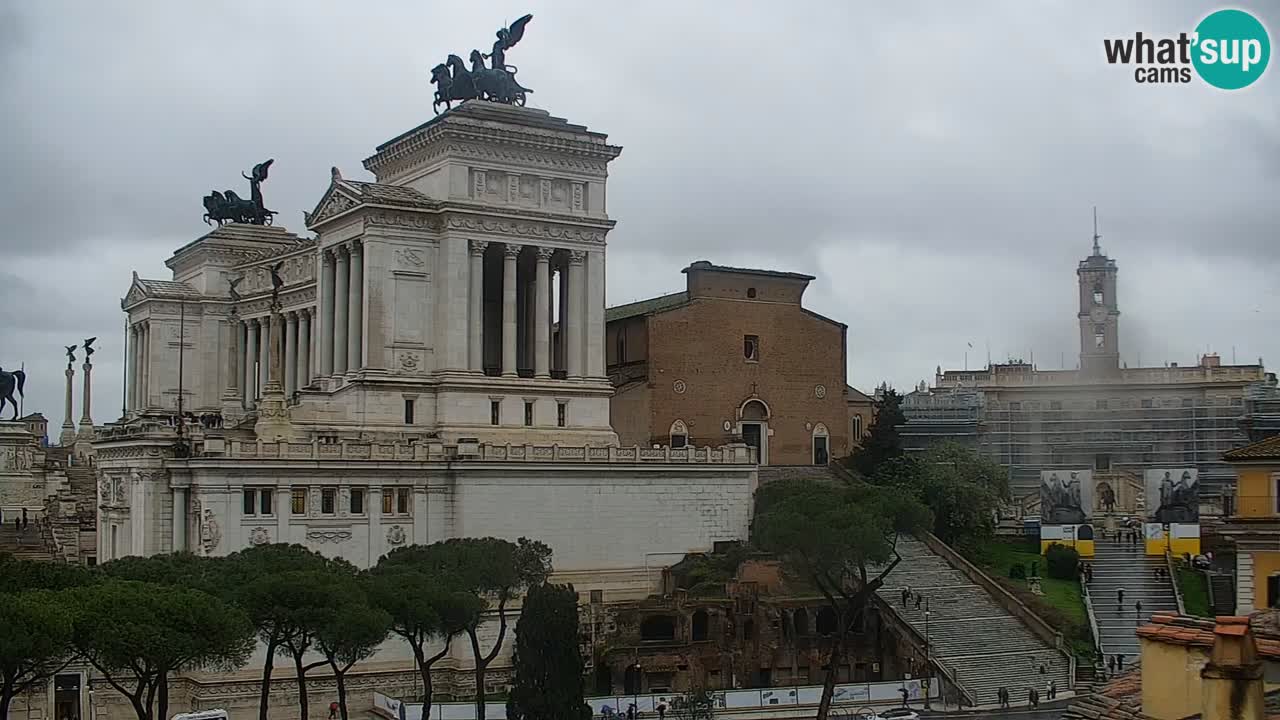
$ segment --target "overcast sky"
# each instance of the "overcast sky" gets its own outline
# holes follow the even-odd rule
[[[134,268],[144,277],[169,278],[164,259],[203,232],[201,197],[214,188],[241,188],[240,172],[269,156],[277,159],[263,193],[283,225],[302,234],[302,211],[315,205],[335,164],[349,177],[367,178],[360,164],[376,145],[432,117],[429,69],[448,54],[489,47],[497,27],[529,11],[535,15],[522,42],[508,53],[535,106],[607,134],[626,151],[611,165],[608,300],[613,305],[683,288],[682,268],[695,259],[816,274],[805,299],[809,308],[848,324],[849,381],[866,390],[884,380],[905,388],[943,367],[971,366],[1031,354],[1041,368],[1076,367],[1075,263],[1090,252],[1091,206],[1099,206],[1103,249],[1120,264],[1121,350],[1128,364],[1191,363],[1206,347],[1241,362],[1280,361],[1280,69],[1272,66],[1254,87],[1229,94],[1202,84],[1146,86],[1104,61],[1102,38],[1187,32],[1215,5],[1198,3],[992,2],[505,2],[85,2],[0,0],[0,246],[0,366],[28,365],[27,407],[62,421],[62,347],[96,334],[94,419],[101,424],[119,416],[123,314],[118,307]],[[1275,42],[1280,15],[1274,4],[1242,3],[1268,25]]]

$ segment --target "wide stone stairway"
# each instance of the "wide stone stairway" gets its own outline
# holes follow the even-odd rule
[[[1163,556],[1146,556],[1141,542],[1134,544],[1099,538],[1095,543],[1095,557],[1089,562],[1093,568],[1093,578],[1088,587],[1102,651],[1108,658],[1122,653],[1127,665],[1136,662],[1141,652],[1135,630],[1155,613],[1177,613],[1177,603],[1172,581],[1166,578],[1156,579],[1154,569],[1167,567]],[[1122,605],[1119,600],[1119,589],[1124,589]],[[1135,603],[1140,601],[1142,606],[1140,614]]]
[[[10,553],[14,558],[41,561],[51,561],[55,559],[34,523],[29,525],[28,529],[22,533],[21,544],[10,513],[6,513],[5,521],[0,528],[0,554]]]
[[[1052,679],[1061,693],[1071,688],[1070,662],[1067,656],[1036,636],[1022,622],[998,605],[987,592],[918,540],[903,538],[897,544],[902,561],[887,578],[879,594],[888,605],[924,637],[927,629],[931,657],[955,673],[957,681],[980,705],[997,704],[997,688],[1007,687],[1015,704],[1027,704],[1029,688],[1036,687],[1044,702],[1046,687]],[[900,591],[906,586],[928,600],[929,617],[926,629],[925,602],[916,610],[914,599],[904,608]]]

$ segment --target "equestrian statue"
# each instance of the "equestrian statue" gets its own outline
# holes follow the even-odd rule
[[[450,54],[445,62],[433,68],[431,82],[437,85],[433,108],[438,115],[441,104],[448,110],[453,102],[480,99],[492,102],[524,106],[527,95],[534,91],[520,85],[515,78],[518,68],[505,63],[505,52],[515,46],[523,36],[526,25],[533,18],[530,13],[498,31],[490,54],[483,54],[478,50],[473,50],[470,55],[471,66],[469,70],[460,57]],[[491,67],[485,67],[485,59],[491,59]]]
[[[25,381],[25,372],[21,370],[7,372],[0,368],[0,414],[2,414],[6,401],[13,406],[13,420],[18,420],[19,403],[14,396],[15,389],[19,396],[23,396],[23,389]]]
[[[208,224],[240,223],[245,224],[272,225],[275,212],[265,207],[260,186],[267,178],[269,169],[274,160],[270,159],[253,167],[251,175],[241,174],[244,178],[250,181],[251,195],[250,199],[242,199],[232,190],[227,190],[223,193],[215,191],[203,198],[203,204],[206,210],[203,220]]]

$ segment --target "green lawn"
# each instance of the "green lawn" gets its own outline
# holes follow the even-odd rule
[[[1213,617],[1209,605],[1209,598],[1206,578],[1202,573],[1182,566],[1180,562],[1177,571],[1178,584],[1183,597],[1185,611],[1191,615],[1206,617]]]
[[[1094,651],[1087,615],[1078,580],[1060,580],[1047,577],[1045,558],[1039,554],[1038,540],[993,539],[978,552],[970,554],[970,559],[996,581],[1002,584],[1036,612],[1042,618],[1061,632],[1078,658],[1089,661]],[[1016,580],[1009,577],[1010,567],[1022,564],[1029,575],[1034,563],[1042,580],[1041,584],[1044,595],[1038,596],[1030,593],[1026,580]]]

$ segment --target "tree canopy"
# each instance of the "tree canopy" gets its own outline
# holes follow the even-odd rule
[[[589,720],[592,712],[585,702],[583,683],[584,664],[579,645],[579,625],[577,595],[572,585],[534,585],[527,593],[516,628],[513,659],[514,681],[507,702],[507,720]]]
[[[861,440],[861,445],[849,458],[849,466],[865,477],[870,477],[883,462],[903,455],[903,444],[897,428],[906,423],[906,418],[901,409],[902,396],[891,388],[885,388],[875,403],[875,417],[867,433]]]
[[[16,593],[0,593],[0,720],[8,718],[9,707],[13,698],[45,683],[75,656],[71,648],[74,608],[63,600],[58,593],[46,590],[30,590]]]

